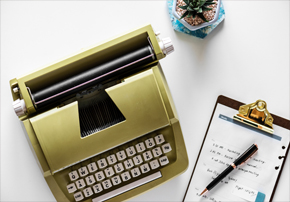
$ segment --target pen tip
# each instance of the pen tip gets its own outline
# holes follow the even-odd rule
[[[199,196],[201,196],[209,190],[205,189],[203,191]]]

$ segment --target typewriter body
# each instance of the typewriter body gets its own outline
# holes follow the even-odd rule
[[[188,159],[180,125],[169,90],[160,65],[158,61],[166,56],[173,48],[169,40],[160,40],[149,24],[98,45],[82,51],[72,56],[23,76],[10,80],[14,108],[22,124],[29,143],[44,177],[57,201],[124,201],[162,184],[185,171],[188,165]]]

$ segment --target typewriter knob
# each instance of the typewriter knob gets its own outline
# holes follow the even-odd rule
[[[13,102],[13,107],[15,112],[17,116],[20,116],[25,115],[26,110],[26,106],[24,100],[22,99],[18,99]]]
[[[13,88],[13,91],[15,94],[19,92],[19,88],[18,87],[14,87],[16,88]]]
[[[173,52],[174,50],[173,44],[170,38],[168,37],[166,38],[164,38],[160,40],[159,45],[165,55],[167,55]]]

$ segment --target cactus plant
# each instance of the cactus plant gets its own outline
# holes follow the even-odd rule
[[[206,22],[208,22],[208,20],[204,17],[203,12],[203,11],[207,11],[212,10],[212,8],[206,6],[208,6],[216,3],[212,0],[182,0],[184,1],[186,5],[182,6],[179,6],[179,8],[186,10],[185,13],[179,18],[181,19],[185,17],[189,17],[188,18],[192,16],[194,19],[197,15],[198,16],[203,20]]]

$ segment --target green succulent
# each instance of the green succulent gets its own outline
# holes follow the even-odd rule
[[[191,17],[191,15],[194,19],[197,15],[198,16],[203,20],[206,22],[208,22],[208,21],[204,16],[202,12],[205,11],[212,10],[212,8],[206,6],[208,6],[216,3],[212,1],[214,0],[182,0],[187,4],[183,6],[180,6],[178,7],[187,11],[179,18],[181,19],[185,17]]]

